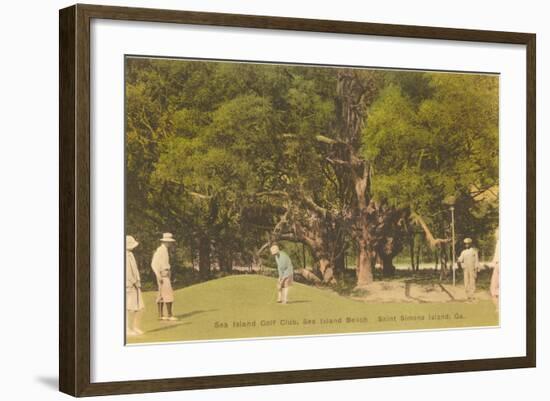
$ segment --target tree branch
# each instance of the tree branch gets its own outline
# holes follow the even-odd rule
[[[411,218],[413,222],[421,226],[425,234],[425,236],[431,248],[433,249],[451,241],[449,238],[435,238],[427,225],[421,216],[415,212],[411,212]]]
[[[272,191],[267,191],[259,192],[254,195],[259,196],[266,196],[279,197],[288,198],[291,196],[285,191],[278,190],[274,190]]]
[[[347,145],[346,144],[346,143],[342,141],[331,138],[324,135],[316,135],[316,137],[317,141],[332,145],[339,144]]]
[[[304,194],[305,193],[301,193],[301,199],[306,206],[311,210],[312,210],[321,215],[324,217],[328,214],[328,210],[327,209],[320,206],[309,196]]]
[[[329,158],[331,157],[326,157],[326,159],[329,163],[337,165],[344,165],[350,167],[352,164],[350,162],[339,159]]]
[[[202,199],[212,199],[212,197],[211,195],[207,195],[192,191],[187,191],[191,196]]]

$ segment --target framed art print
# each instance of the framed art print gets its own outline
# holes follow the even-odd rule
[[[60,10],[60,390],[75,396],[162,391],[528,367],[535,366],[535,34],[82,5]]]

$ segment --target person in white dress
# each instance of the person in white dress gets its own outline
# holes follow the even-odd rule
[[[490,293],[498,313],[499,307],[500,280],[500,265],[499,261],[500,257],[500,250],[499,229],[495,230],[496,242],[495,249],[492,263],[493,267],[493,272],[491,278],[490,289]]]
[[[171,271],[169,251],[174,245],[175,241],[171,233],[164,233],[161,239],[160,238],[161,244],[154,253],[151,264],[152,269],[156,277],[158,286],[158,293],[157,297],[158,313],[159,320],[167,320],[174,321],[178,319],[173,314],[174,293],[171,283]],[[166,306],[167,316],[164,315],[164,304]]]
[[[133,237],[128,235],[126,238],[126,303],[127,319],[126,332],[128,336],[142,335],[143,332],[140,327],[140,323],[142,312],[145,307],[141,291],[141,282],[137,262],[134,256],[133,251],[139,244]]]
[[[464,284],[466,295],[468,300],[473,300],[476,287],[476,277],[479,270],[479,260],[478,253],[477,249],[472,247],[472,239],[466,238],[464,241],[465,248],[460,255],[458,259],[458,264],[462,267],[464,274]]]

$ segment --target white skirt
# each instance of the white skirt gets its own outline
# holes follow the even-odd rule
[[[139,288],[133,287],[127,287],[126,290],[126,309],[130,311],[137,311],[141,310],[145,307],[141,291]]]

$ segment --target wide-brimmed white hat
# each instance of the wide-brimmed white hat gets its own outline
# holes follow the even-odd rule
[[[465,244],[470,244],[472,243],[472,239],[470,238],[465,238],[464,241]]]
[[[175,240],[172,233],[163,233],[163,237],[160,240],[160,241],[165,242],[175,242]]]
[[[133,236],[127,235],[126,238],[126,249],[128,250],[132,250],[138,246],[139,244],[140,243],[136,241]]]
[[[272,255],[274,255],[278,254],[280,250],[278,246],[277,245],[273,245],[270,247],[270,251]]]

